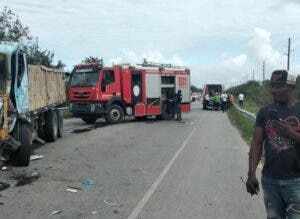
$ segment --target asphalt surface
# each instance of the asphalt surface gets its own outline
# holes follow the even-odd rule
[[[0,192],[0,218],[10,219],[23,218],[29,219],[42,218],[102,218],[106,219],[115,218],[152,218],[193,218],[197,219],[220,218],[266,218],[261,192],[258,196],[250,197],[245,190],[245,186],[239,177],[246,178],[248,153],[248,146],[241,138],[237,129],[230,124],[226,114],[221,112],[203,111],[200,104],[194,103],[191,114],[183,114],[183,122],[169,121],[159,121],[152,119],[145,121],[129,121],[116,125],[105,125],[104,121],[100,120],[93,126],[86,125],[79,119],[71,119],[65,120],[64,137],[53,143],[48,143],[36,149],[33,153],[43,155],[43,159],[32,161],[28,168],[17,168],[9,166],[8,170],[0,171],[0,182],[5,182],[11,184],[10,188]],[[34,171],[42,176],[31,184],[15,187],[17,180],[12,176],[24,174],[31,175]],[[82,182],[86,179],[90,179],[93,185],[87,185]],[[75,188],[77,192],[67,192],[68,186]],[[52,215],[55,210],[60,213]],[[81,133],[73,133],[74,129]]]

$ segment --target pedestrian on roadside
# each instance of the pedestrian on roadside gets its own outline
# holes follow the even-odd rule
[[[249,163],[248,178],[246,184],[247,190],[251,195],[259,193],[259,183],[256,176],[256,170],[261,158],[264,144],[265,158],[261,180],[264,196],[264,201],[267,214],[267,218],[280,218],[285,219],[300,218],[300,126],[300,102],[294,97],[293,93],[296,83],[296,78],[289,72],[285,70],[277,70],[272,73],[271,80],[271,90],[274,102],[261,108],[257,115],[249,156]]]
[[[221,102],[221,97],[219,93],[217,91],[214,97],[213,109],[219,110]]]
[[[222,103],[222,107],[221,105],[223,113],[226,112],[227,108],[227,102],[228,96],[224,91],[221,96]]]
[[[181,121],[181,102],[183,97],[181,91],[182,90],[178,90],[177,94],[176,95],[176,119],[177,121]]]
[[[231,108],[234,102],[234,95],[231,93],[229,96],[230,106]]]
[[[239,106],[242,107],[243,107],[244,97],[245,97],[243,93],[240,93],[238,97],[239,99]]]

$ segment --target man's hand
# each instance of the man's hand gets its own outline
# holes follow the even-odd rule
[[[272,126],[276,131],[279,135],[287,137],[289,137],[291,133],[293,130],[291,128],[284,120],[280,119],[279,121],[275,120],[272,121]]]
[[[254,194],[258,194],[259,190],[259,183],[255,175],[251,176],[248,176],[248,178],[246,184],[247,192],[251,194],[252,197]]]

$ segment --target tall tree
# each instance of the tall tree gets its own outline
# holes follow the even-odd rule
[[[90,56],[85,58],[82,60],[82,63],[89,63],[98,62],[102,64],[103,64],[103,59],[101,58],[100,60],[98,57],[94,57]]]
[[[38,64],[43,65],[47,67],[53,68],[54,67],[61,68],[66,67],[60,59],[57,64],[53,64],[54,52],[48,50],[44,50],[39,47],[37,43],[32,43],[32,36],[30,35],[30,31],[28,27],[23,25],[18,16],[6,7],[0,13],[0,41],[7,41],[20,42],[24,45],[27,55],[27,60],[28,64]]]
[[[19,17],[6,7],[5,7],[1,13],[0,14],[0,40],[5,41],[12,41],[16,42],[26,40],[31,40],[32,38],[28,27],[23,25],[20,20]]]

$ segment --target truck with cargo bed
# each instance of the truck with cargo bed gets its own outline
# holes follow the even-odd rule
[[[220,84],[207,84],[204,86],[203,93],[203,109],[205,110],[210,109],[214,110],[214,97],[216,93],[221,94],[223,89],[222,85]]]
[[[57,138],[62,137],[63,127],[63,119],[61,113],[58,108],[66,101],[65,88],[65,84],[62,70],[51,69],[38,65],[28,65],[25,52],[21,44],[8,42],[0,42],[0,135],[0,163],[11,159],[16,166],[28,166],[30,160],[31,146],[34,141],[39,142],[55,142]]]

